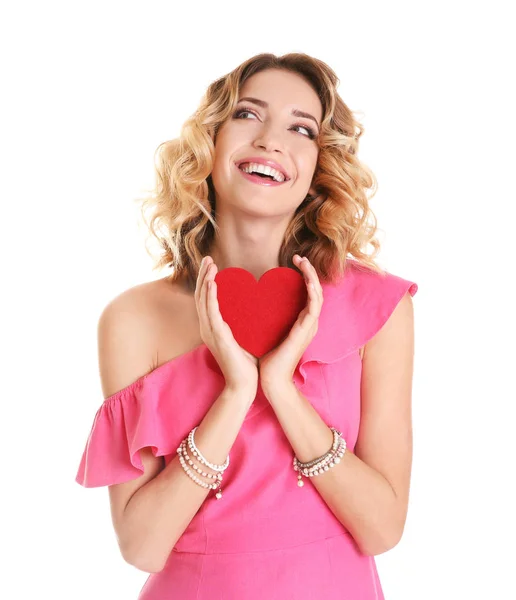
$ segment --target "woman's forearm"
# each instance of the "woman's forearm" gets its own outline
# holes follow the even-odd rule
[[[313,484],[333,513],[352,535],[363,553],[369,555],[379,554],[392,548],[401,538],[405,520],[406,511],[399,501],[390,483],[377,471],[365,463],[347,448],[340,462],[320,475],[309,478],[303,477],[305,485]],[[270,388],[264,391],[298,459],[302,462],[308,462],[327,453],[333,442],[333,433],[314,408],[293,383],[282,385],[276,389]],[[292,485],[296,485],[297,472],[292,470]]]
[[[125,560],[141,570],[148,572],[158,572],[163,568],[171,551],[207,497],[211,490],[195,483],[184,471],[177,454],[160,473],[137,491],[131,498],[125,509],[119,536],[119,544]],[[196,430],[195,441],[200,451],[211,463],[218,464],[224,463],[243,423],[246,415],[255,395],[252,391],[233,391],[226,388],[213,404]],[[206,468],[205,472],[214,473],[212,469]],[[206,478],[199,476],[201,480],[208,482]]]

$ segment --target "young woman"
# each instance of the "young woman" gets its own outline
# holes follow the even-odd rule
[[[156,267],[173,266],[172,275],[127,290],[111,301],[100,316],[98,333],[100,373],[105,399],[97,412],[75,480],[85,487],[109,486],[112,519],[123,558],[137,568],[150,573],[139,599],[213,600],[339,598],[369,600],[384,598],[373,557],[394,547],[401,538],[407,514],[412,452],[411,401],[414,342],[412,298],[418,285],[379,268],[373,259],[379,249],[374,218],[366,194],[376,183],[374,176],[357,158],[358,141],[363,130],[336,91],[338,78],[326,64],[305,54],[255,56],[210,85],[199,109],[184,125],[179,139],[161,144],[156,191],[143,204],[153,213],[148,227],[164,249]],[[259,359],[241,347],[220,315],[215,274],[228,267],[246,268],[256,279],[277,266],[293,268],[305,278],[308,300],[286,339]],[[365,254],[367,244],[373,246],[373,256]]]

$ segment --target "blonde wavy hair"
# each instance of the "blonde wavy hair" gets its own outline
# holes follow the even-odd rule
[[[377,220],[370,208],[367,191],[371,199],[377,191],[377,182],[374,173],[357,159],[358,143],[364,129],[336,91],[340,80],[327,64],[304,53],[291,53],[279,56],[269,53],[263,53],[250,58],[228,74],[210,84],[197,110],[184,122],[178,138],[161,143],[155,153],[156,183],[146,196],[135,199],[141,203],[141,214],[150,234],[147,239],[154,238],[162,249],[152,270],[172,267],[171,282],[185,275],[194,288],[202,257],[209,254],[218,227],[215,221],[215,192],[211,177],[215,153],[215,140],[220,126],[232,115],[239,97],[239,89],[250,76],[267,69],[278,69],[296,73],[304,78],[316,92],[322,104],[323,113],[319,138],[319,156],[312,183],[317,193],[315,197],[308,195],[297,208],[287,228],[279,254],[279,265],[297,269],[292,262],[294,252],[309,258],[322,281],[333,283],[345,273],[347,255],[354,258],[358,267],[384,273],[374,261],[381,246],[376,238]],[[366,248],[372,246],[372,252],[367,255]]]

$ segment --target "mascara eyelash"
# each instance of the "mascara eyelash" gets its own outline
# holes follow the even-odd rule
[[[312,140],[316,139],[316,134],[314,130],[309,126],[302,124],[295,124],[291,127],[301,127],[305,129],[309,132],[308,138]],[[244,106],[236,110],[234,114],[233,113],[233,118],[238,118],[242,113],[247,112],[257,116],[255,112],[249,108]]]

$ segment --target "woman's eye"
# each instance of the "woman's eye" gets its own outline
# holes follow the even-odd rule
[[[239,118],[242,114],[246,113],[248,114],[252,114],[256,116],[253,112],[245,109],[240,109],[242,110],[237,111],[234,115],[235,118]]]
[[[294,128],[298,128],[305,129],[308,133],[309,134],[305,137],[310,137],[308,138],[313,139],[315,138],[315,134],[313,130],[309,127],[301,125],[295,125]]]

